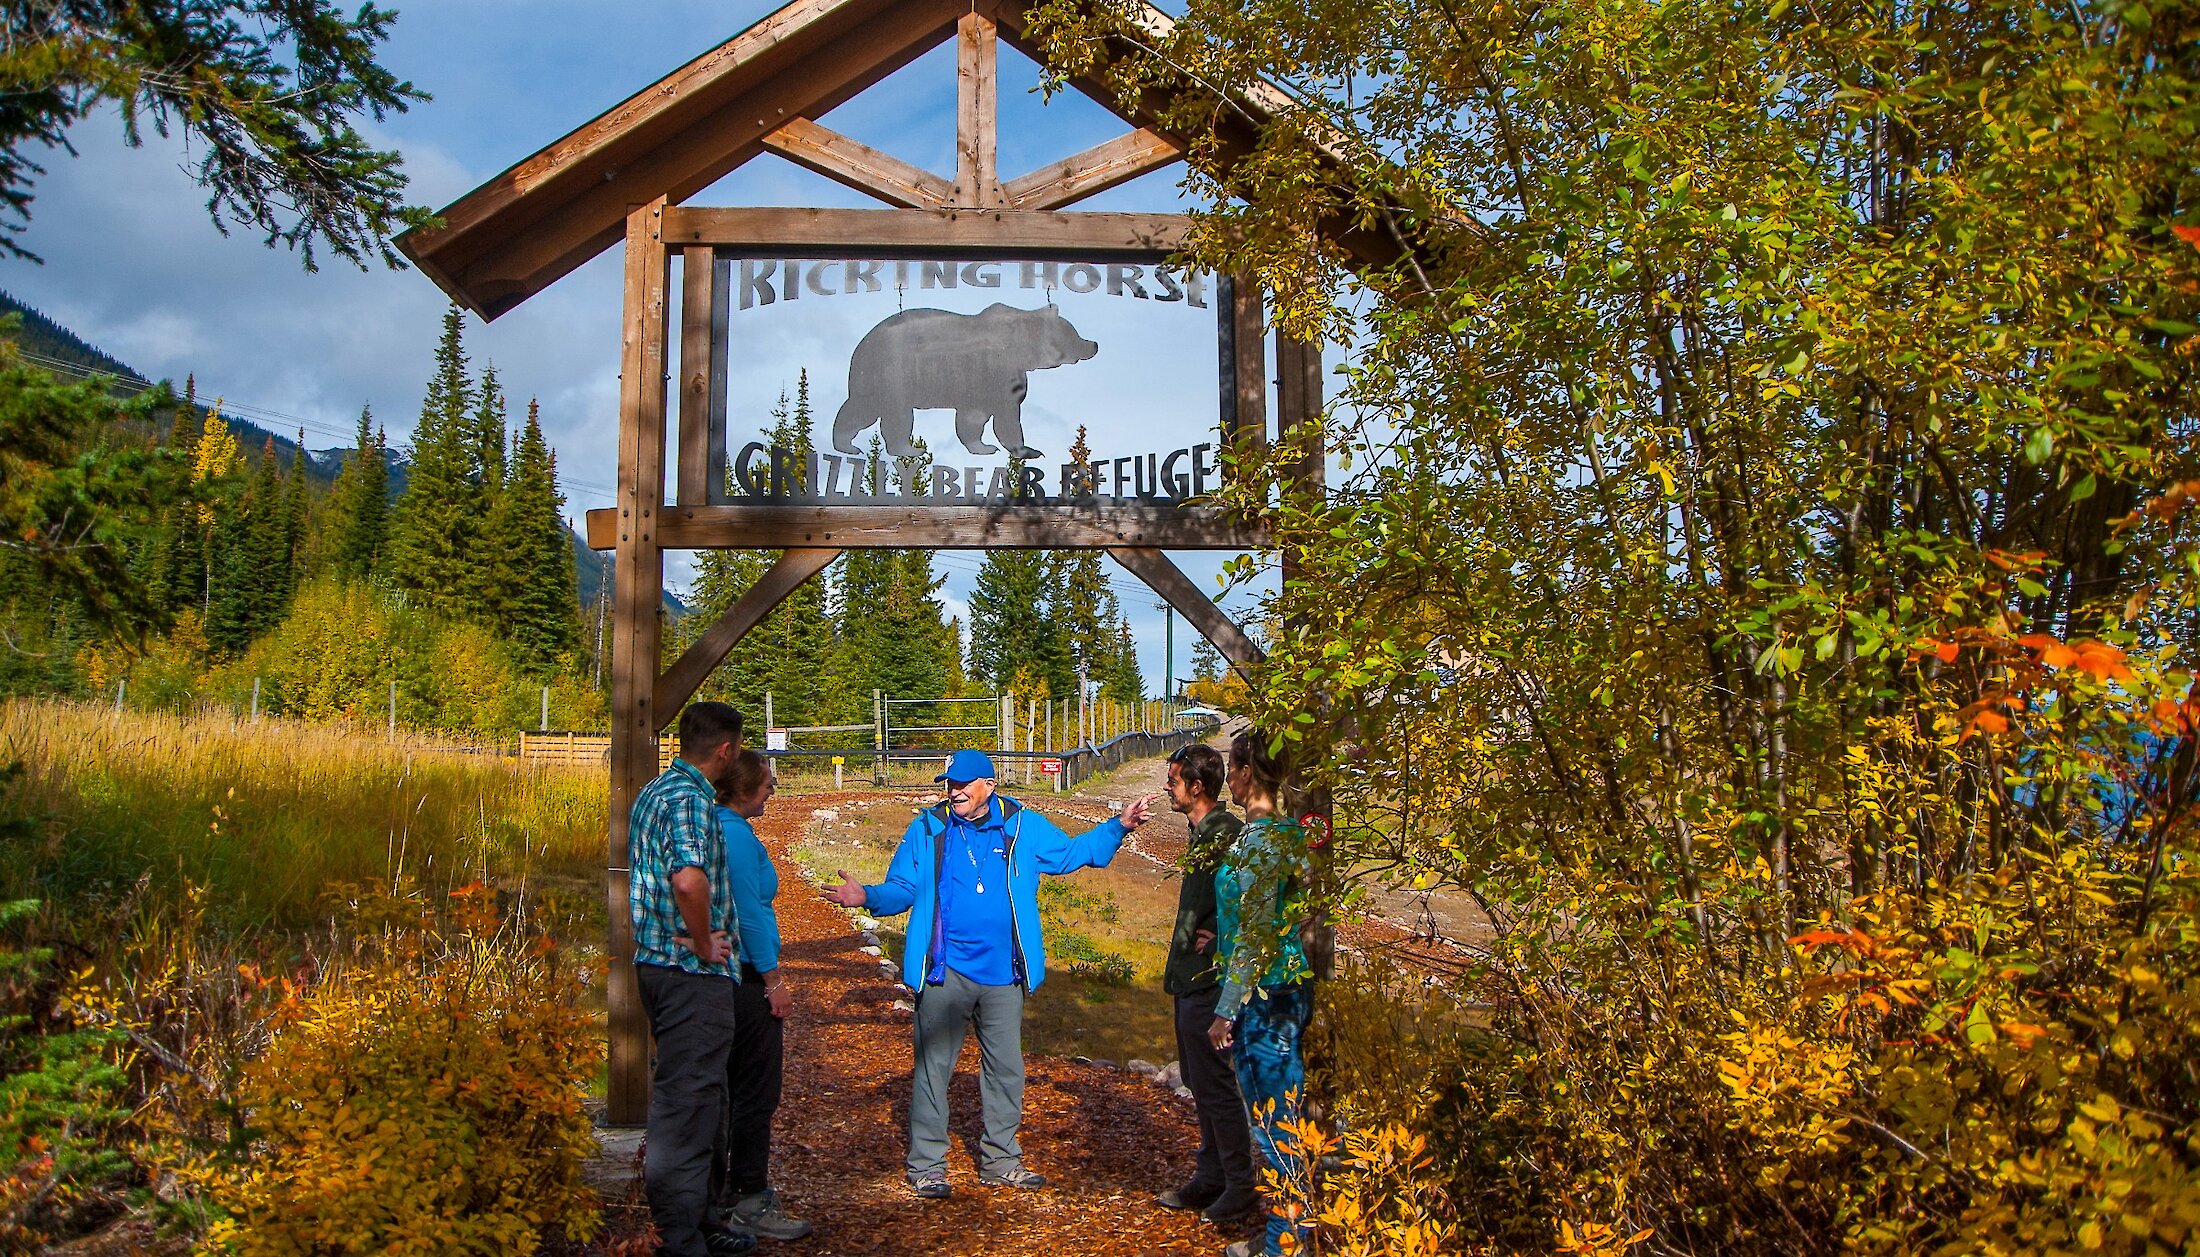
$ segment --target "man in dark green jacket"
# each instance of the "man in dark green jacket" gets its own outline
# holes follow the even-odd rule
[[[1218,802],[1224,779],[1223,757],[1213,747],[1197,744],[1179,749],[1168,760],[1167,794],[1174,810],[1184,814],[1191,828],[1173,935],[1164,973],[1164,990],[1173,996],[1178,1057],[1184,1084],[1192,1091],[1200,1123],[1201,1140],[1194,1174],[1186,1185],[1161,1192],[1156,1201],[1169,1209],[1198,1209],[1208,1221],[1229,1221],[1258,1205],[1257,1175],[1251,1158],[1250,1132],[1231,1060],[1212,1046],[1208,1032],[1215,1015],[1221,976],[1214,964],[1217,912],[1214,871],[1237,836],[1242,823]]]

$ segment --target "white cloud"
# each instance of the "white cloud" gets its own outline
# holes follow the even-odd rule
[[[82,156],[50,155],[25,243],[48,263],[0,262],[0,285],[149,377],[197,378],[201,394],[254,408],[249,417],[282,430],[304,423],[312,447],[347,443],[364,403],[399,441],[411,431],[430,370],[445,297],[413,271],[357,270],[332,257],[308,275],[293,255],[240,230],[224,238],[210,224],[180,143],[150,135],[141,149],[124,148],[112,110],[81,123],[72,135]],[[768,3],[685,0],[616,8],[582,0],[452,0],[405,10],[384,61],[438,98],[375,126],[376,139],[402,149],[417,201],[441,206],[769,11]],[[620,271],[616,249],[588,263],[491,325],[468,319],[467,343],[475,364],[495,362],[518,420],[536,397],[575,515],[599,505],[616,476]],[[1099,359],[1074,380],[1063,371],[1033,376],[1031,412],[1036,444],[1056,455],[1077,421],[1109,430],[1113,449],[1170,450],[1213,422],[1213,324],[1161,330],[1141,302],[1099,302],[1078,326],[1115,355],[1103,380]],[[831,116],[833,124],[915,160],[949,161],[952,134],[953,56],[935,52]],[[843,394],[850,329],[879,317],[840,297],[842,314],[808,327],[790,318],[746,323],[736,370],[772,391],[809,365],[822,426]],[[1043,108],[1027,90],[1030,67],[1003,53],[1004,173],[1104,138],[1118,127],[1074,92]],[[864,204],[862,197],[768,158],[696,198],[713,204]],[[1161,615],[1142,592],[1124,597],[1152,683],[1161,678]],[[1176,209],[1167,177],[1150,177],[1106,196],[1109,209]],[[949,606],[966,617],[970,565],[950,565]],[[1219,569],[1219,556],[1179,556],[1203,589]],[[668,580],[686,584],[692,564],[668,555]],[[1178,671],[1189,656],[1189,637],[1179,624]]]

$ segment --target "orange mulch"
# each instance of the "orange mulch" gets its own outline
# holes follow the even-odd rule
[[[1251,1229],[1225,1232],[1153,1203],[1153,1194],[1188,1178],[1198,1139],[1193,1105],[1133,1073],[1027,1053],[1027,1084],[1021,1140],[1026,1165],[1052,1180],[1040,1191],[979,1187],[974,1159],[980,1128],[976,1041],[967,1045],[950,1092],[952,1198],[928,1202],[910,1196],[903,1179],[912,1053],[910,1013],[892,1007],[910,994],[865,954],[849,915],[802,878],[789,849],[802,839],[812,808],[838,806],[874,796],[825,792],[784,798],[757,826],[783,877],[776,909],[783,937],[783,967],[796,992],[788,1026],[784,1096],[776,1121],[772,1177],[787,1211],[817,1227],[810,1239],[761,1245],[758,1252],[793,1256],[975,1254],[1113,1257],[1213,1254]]]

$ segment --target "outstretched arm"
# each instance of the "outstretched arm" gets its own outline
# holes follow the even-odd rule
[[[867,909],[875,915],[888,916],[908,911],[915,901],[919,875],[917,850],[923,830],[922,817],[911,823],[895,853],[883,883],[867,886],[857,883],[844,869],[840,871],[841,883],[824,891],[827,898],[846,907]]]
[[[1053,875],[1067,874],[1088,867],[1105,867],[1111,862],[1125,837],[1147,822],[1155,795],[1146,795],[1134,801],[1120,814],[1074,837],[1067,835],[1048,818],[1027,810],[1025,814],[1044,830],[1028,837],[1043,837],[1043,841],[1032,845],[1038,853],[1038,867],[1042,873]]]

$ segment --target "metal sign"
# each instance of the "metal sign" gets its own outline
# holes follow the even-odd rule
[[[1215,408],[1217,369],[1212,277],[1139,264],[736,257],[722,253],[716,259],[712,320],[713,501],[721,504],[1046,503],[1128,501],[1165,506],[1194,500],[1220,484]],[[770,432],[804,370],[812,393],[811,449],[771,442]],[[1070,455],[1080,429],[1087,435],[1087,458]],[[738,373],[730,367],[736,342],[742,347]]]

